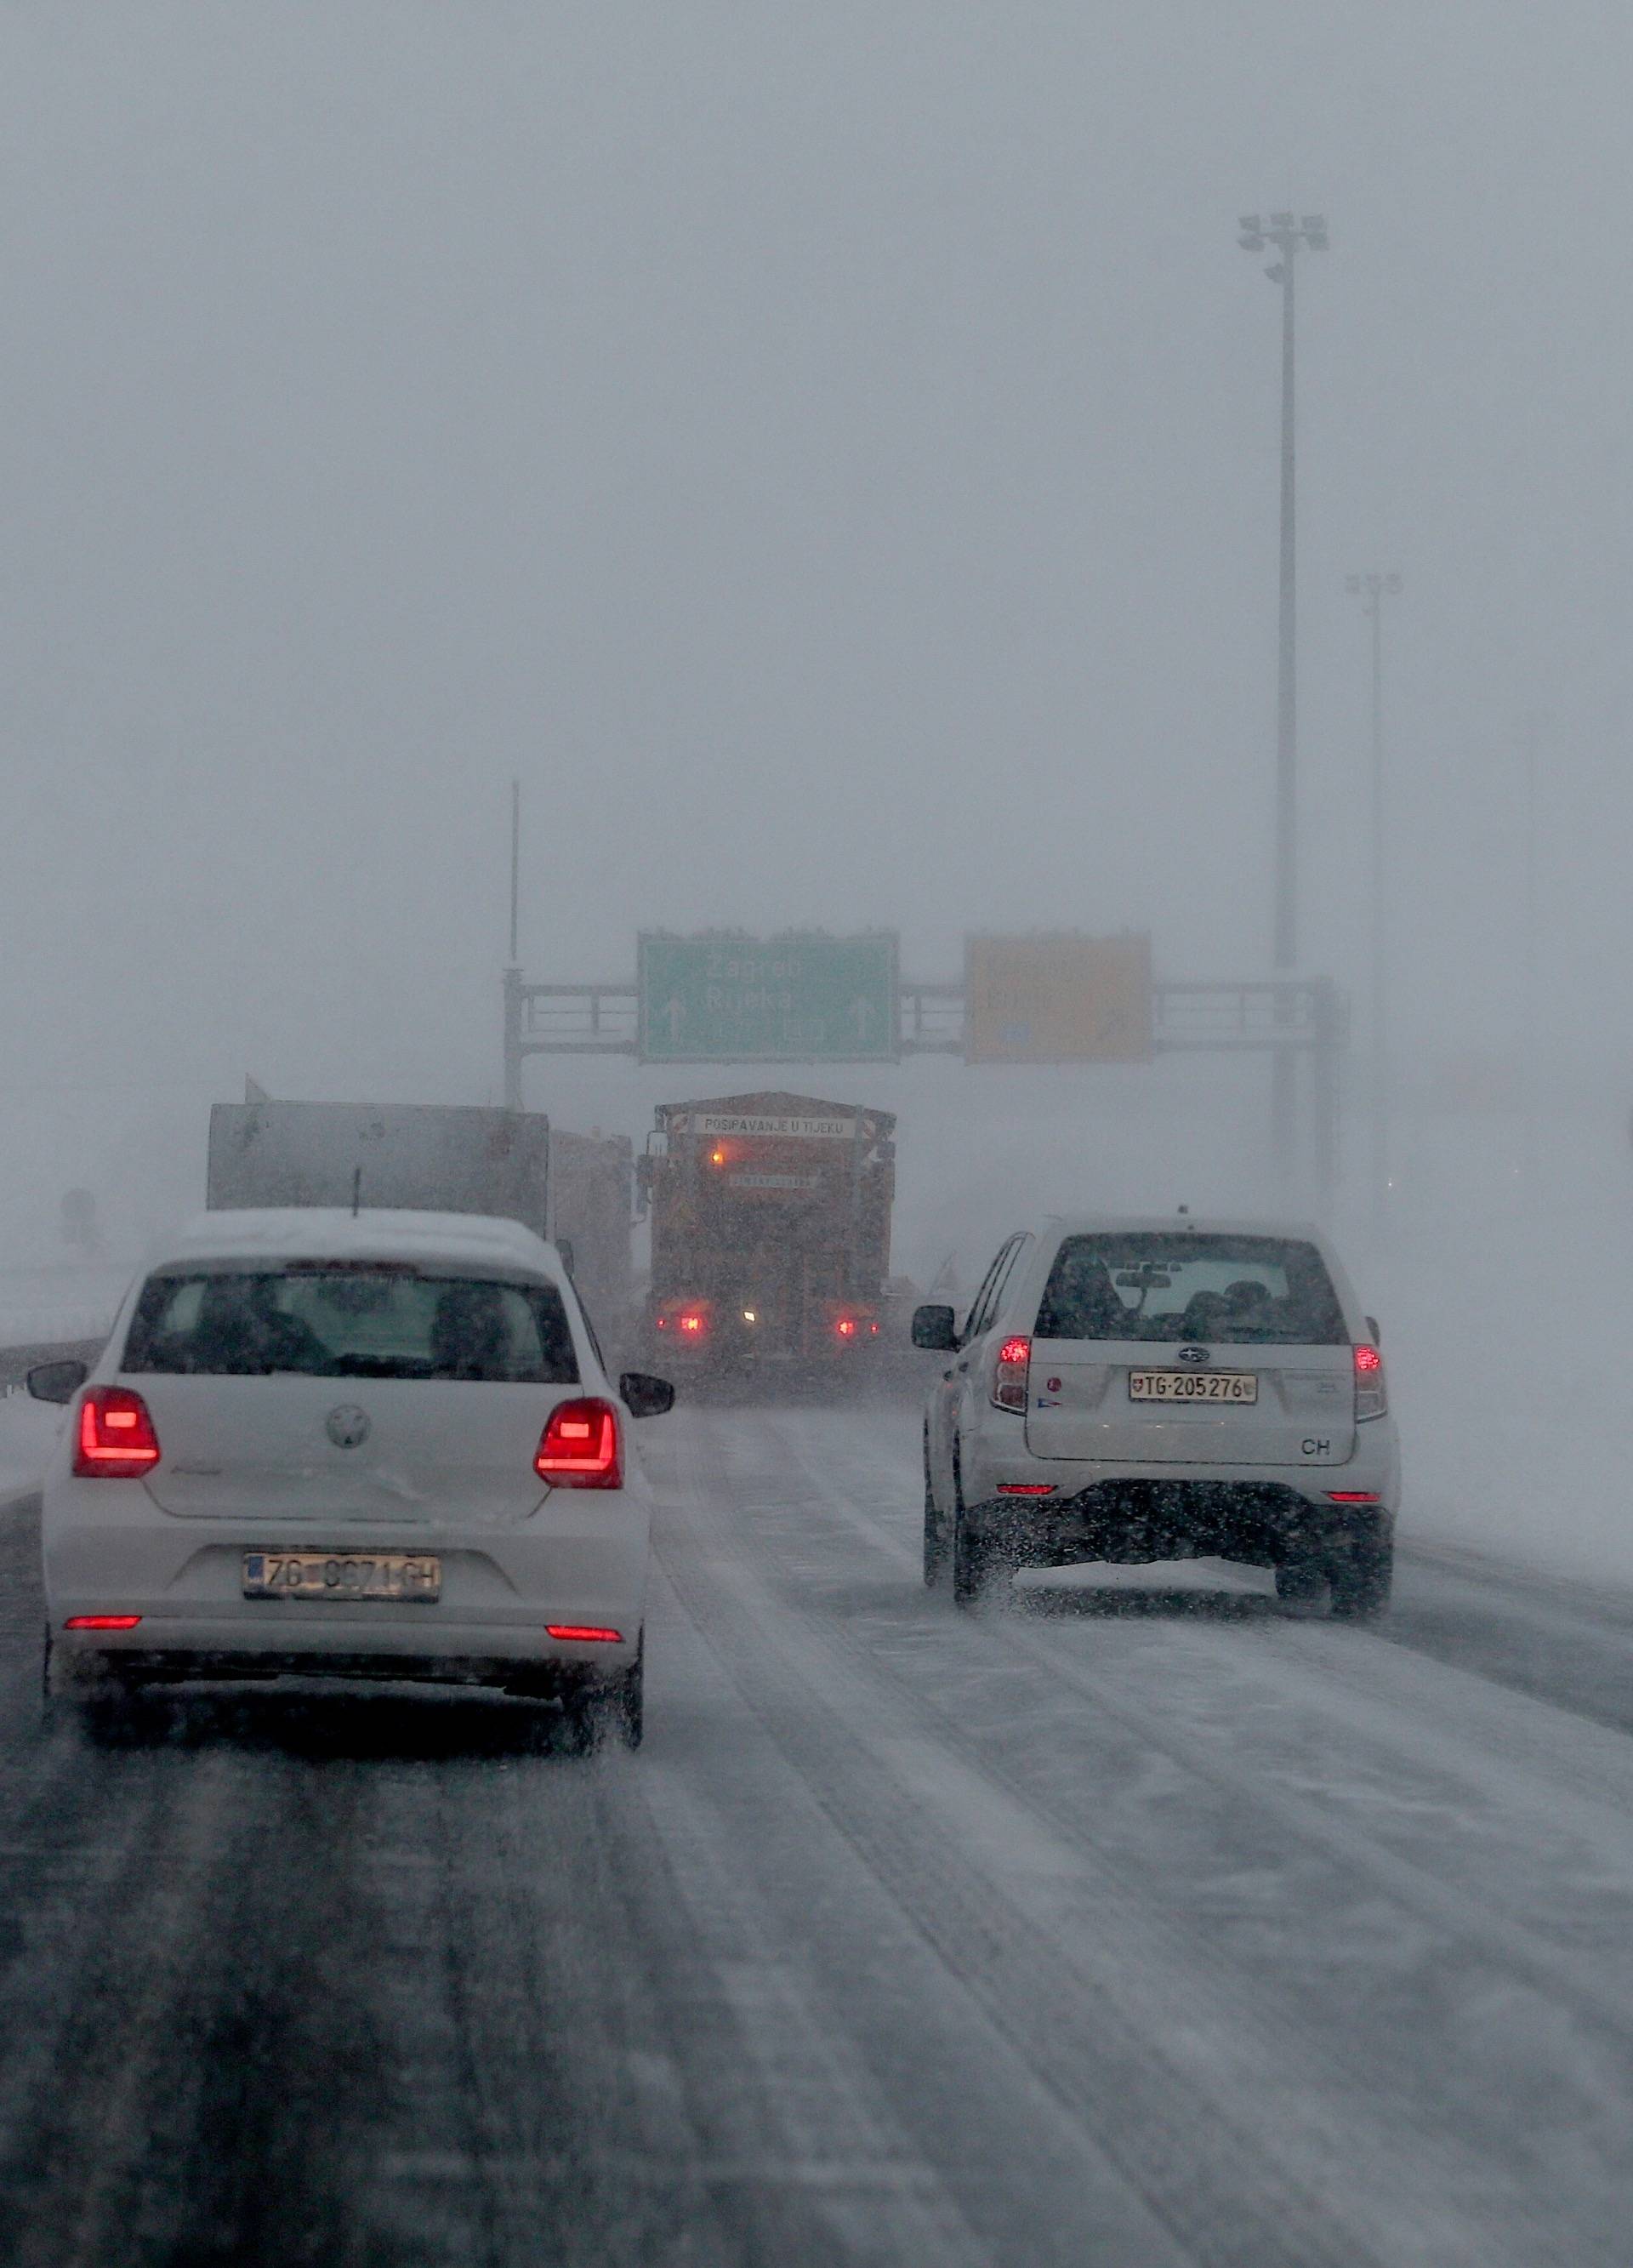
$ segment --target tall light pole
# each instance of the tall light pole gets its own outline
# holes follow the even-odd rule
[[[1242,248],[1257,254],[1272,247],[1277,255],[1265,272],[1281,288],[1283,301],[1279,621],[1273,961],[1277,975],[1291,976],[1297,966],[1298,903],[1295,332],[1295,277],[1299,250],[1326,250],[1328,245],[1328,226],[1322,216],[1276,213],[1240,217],[1239,241]],[[1277,1162],[1284,1176],[1293,1166],[1294,1065],[1291,1050],[1278,1047],[1273,1053],[1273,1128]]]
[[[1371,630],[1372,701],[1371,828],[1371,1198],[1374,1242],[1381,1244],[1387,1232],[1390,1136],[1389,1057],[1388,1053],[1387,877],[1384,821],[1386,799],[1382,628],[1384,598],[1397,595],[1403,586],[1399,572],[1370,571],[1347,577],[1348,592],[1359,598]]]

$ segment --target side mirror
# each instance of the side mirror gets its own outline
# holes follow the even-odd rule
[[[923,1305],[914,1310],[911,1325],[912,1343],[916,1347],[930,1351],[948,1351],[955,1350],[958,1344],[954,1310],[951,1306]]]
[[[89,1376],[89,1366],[79,1359],[65,1359],[36,1366],[27,1372],[26,1381],[30,1395],[43,1402],[57,1404],[67,1404]]]
[[[654,1375],[638,1372],[629,1372],[622,1374],[619,1382],[620,1394],[633,1418],[638,1418],[666,1413],[673,1408],[676,1389],[670,1382]]]
[[[1381,1345],[1381,1335],[1379,1324],[1374,1317],[1369,1315],[1365,1318],[1367,1329],[1372,1343],[1377,1345]]]

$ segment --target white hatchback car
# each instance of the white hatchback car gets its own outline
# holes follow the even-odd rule
[[[274,1210],[202,1214],[158,1255],[129,1292],[96,1367],[58,1362],[30,1373],[31,1392],[71,1406],[42,1494],[48,1693],[94,1701],[146,1681],[331,1675],[487,1684],[563,1707],[585,1736],[641,1740],[644,1616],[651,1504],[629,1420],[671,1407],[673,1388],[638,1373],[613,1382],[560,1256],[518,1223],[427,1212]]]
[[[1211,1555],[1274,1570],[1278,1594],[1294,1601],[1328,1599],[1335,1616],[1367,1620],[1389,1600],[1401,1463],[1375,1323],[1363,1314],[1334,1254],[1314,1228],[1178,1218],[1048,1219],[1005,1241],[959,1330],[951,1307],[920,1307],[913,1320],[914,1343],[954,1358],[929,1398],[924,1425],[924,1573],[934,1585],[950,1561],[955,1600],[967,1606],[1014,1568],[1101,1560],[1143,1562]]]

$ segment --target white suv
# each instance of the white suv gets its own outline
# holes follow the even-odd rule
[[[1014,1568],[1099,1560],[1144,1562],[1210,1555],[1272,1569],[1283,1599],[1329,1602],[1335,1616],[1368,1620],[1388,1603],[1399,1485],[1399,1442],[1387,1405],[1379,1338],[1322,1236],[1309,1227],[1180,1218],[1048,1219],[1006,1240],[958,1330],[951,1307],[920,1307],[913,1319],[914,1343],[953,1358],[929,1398],[924,1425],[924,1573],[933,1586],[950,1562],[955,1601],[967,1606]]]

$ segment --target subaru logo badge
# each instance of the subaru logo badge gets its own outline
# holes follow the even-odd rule
[[[1178,1351],[1178,1359],[1182,1365],[1195,1366],[1206,1364],[1210,1359],[1209,1351],[1205,1346],[1192,1344],[1181,1346]]]
[[[338,1447],[349,1449],[361,1445],[370,1434],[371,1422],[365,1412],[357,1405],[342,1405],[332,1410],[326,1418],[326,1431],[330,1440]]]

